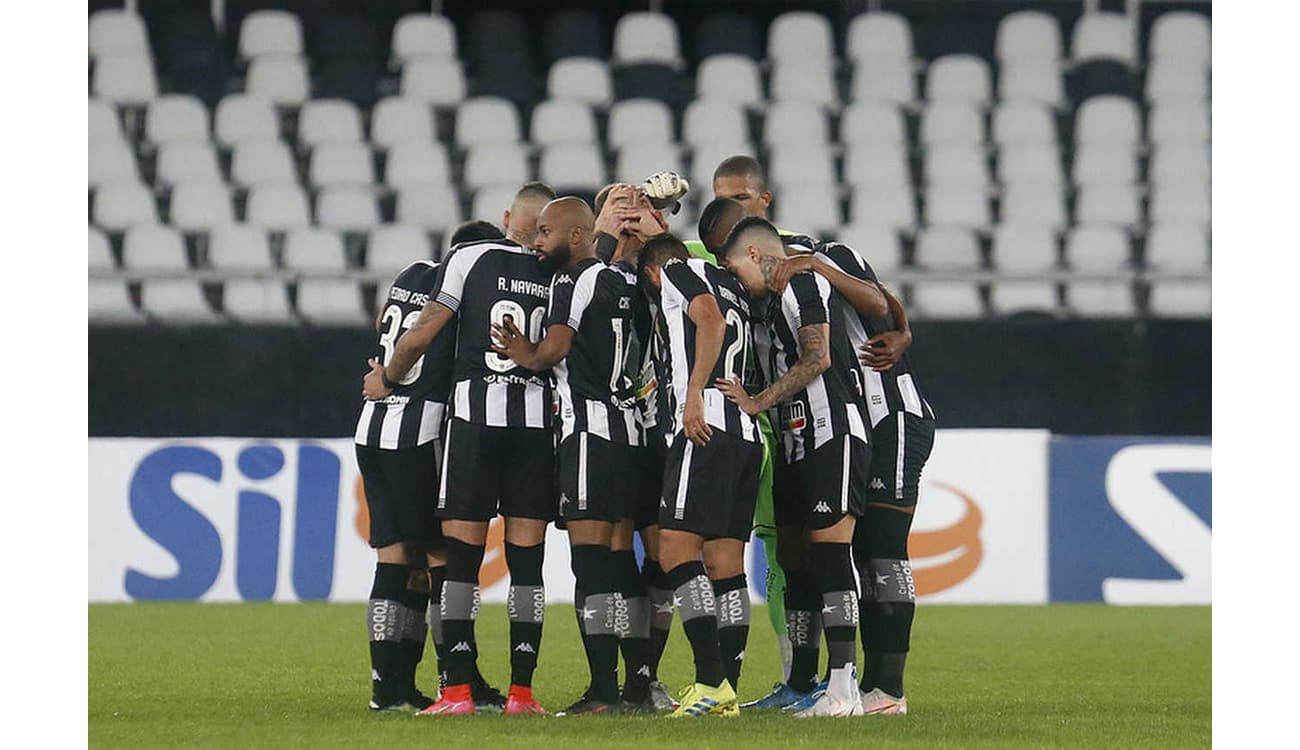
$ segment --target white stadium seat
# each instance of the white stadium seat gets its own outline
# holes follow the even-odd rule
[[[136,270],[174,270],[183,271],[188,269],[184,241],[179,232],[171,227],[160,225],[138,225],[127,230],[123,239],[123,264],[125,268]]]
[[[904,144],[860,144],[850,147],[845,156],[843,175],[845,182],[856,187],[870,186],[887,189],[904,190],[910,194],[912,190],[912,181]]]
[[[141,307],[159,322],[171,324],[214,324],[222,322],[222,318],[212,309],[205,297],[199,282],[191,279],[148,279],[141,283]]]
[[[849,223],[888,227],[892,229],[910,231],[917,225],[917,212],[912,189],[900,190],[895,188],[867,185],[854,191],[851,197]]]
[[[449,184],[451,180],[451,171],[446,147],[440,142],[420,139],[392,143],[387,155],[385,170],[385,183],[392,188],[399,189],[412,185],[426,183]]]
[[[992,76],[987,63],[982,58],[972,55],[947,55],[934,60],[928,67],[926,75],[926,97],[929,102],[944,101],[953,101],[964,102],[980,105],[987,103],[992,97]]]
[[[321,226],[347,232],[363,232],[381,222],[379,210],[373,193],[365,188],[341,186],[324,188],[316,197],[316,222]]]
[[[845,146],[858,144],[873,143],[907,144],[907,133],[902,112],[891,103],[874,101],[857,101],[850,104],[844,111],[840,121],[839,139]]]
[[[1076,149],[1072,169],[1072,180],[1077,185],[1125,185],[1137,182],[1138,171],[1136,157],[1131,147],[1123,145],[1101,144],[1082,144]]]
[[[928,184],[947,186],[963,186],[978,190],[984,188],[989,182],[989,171],[982,146],[955,144],[950,143],[927,148],[923,160],[923,173]]]
[[[464,73],[460,62],[454,58],[432,57],[423,57],[407,62],[402,69],[399,85],[399,89],[402,96],[420,101],[433,106],[444,107],[455,105],[464,100],[468,91]]]
[[[1051,113],[1044,105],[1033,102],[1016,101],[1018,102],[1004,102],[993,110],[991,128],[993,140],[1000,146],[1004,147],[1015,144],[1038,144],[1055,146],[1057,139],[1056,129]]]
[[[692,186],[692,192],[697,191],[707,192],[711,189],[713,173],[724,159],[737,155],[757,156],[758,151],[751,143],[727,141],[715,141],[696,146],[692,153],[691,170],[688,177]]]
[[[1069,223],[1062,192],[1058,188],[1048,185],[1029,183],[1012,183],[1004,189],[1001,199],[1000,221],[1004,222],[1042,224],[1057,230],[1063,229]]]
[[[311,216],[306,194],[297,184],[290,182],[264,182],[252,186],[247,198],[246,221],[270,231],[286,231],[290,229],[311,224]]]
[[[907,21],[902,15],[892,12],[868,12],[853,17],[848,26],[846,50],[846,57],[857,63],[868,58],[877,58],[909,63],[914,56],[911,31]]]
[[[1153,103],[1176,102],[1202,102],[1208,99],[1210,94],[1209,67],[1174,58],[1154,59],[1147,69],[1144,92],[1147,99]]]
[[[165,186],[187,181],[222,182],[224,178],[217,160],[217,156],[209,142],[205,141],[173,141],[161,144],[157,155],[155,183]]]
[[[998,179],[1003,185],[1016,184],[1035,184],[1049,186],[1058,190],[1064,183],[1064,171],[1061,164],[1060,155],[1054,144],[1039,144],[1029,143],[1006,146],[1001,149],[998,158]]]
[[[1126,269],[1132,265],[1129,241],[1125,232],[1113,226],[1080,225],[1070,231],[1065,241],[1065,258],[1068,265],[1077,272],[1092,271],[1111,272]]]
[[[1153,185],[1149,213],[1149,220],[1154,223],[1162,222],[1208,226],[1211,221],[1211,199],[1209,182],[1192,181]]]
[[[637,98],[618,101],[611,106],[606,131],[606,143],[613,151],[631,144],[671,144],[675,142],[672,111],[661,101],[654,99]]]
[[[1211,140],[1210,107],[1204,102],[1176,102],[1174,103],[1157,103],[1150,109],[1148,117],[1148,139],[1154,144],[1160,145],[1173,144],[1205,144]]]
[[[978,287],[973,283],[961,281],[936,281],[919,281],[912,285],[912,293],[909,299],[909,313],[918,318],[965,319],[983,317],[984,307]]]
[[[941,185],[928,187],[925,192],[925,221],[928,225],[937,226],[949,225],[980,229],[986,228],[991,222],[989,202],[983,192],[964,185]]]
[[[94,224],[110,232],[119,232],[140,224],[158,224],[157,207],[152,193],[146,186],[135,180],[125,180],[102,184],[96,191],[94,203]]]
[[[108,139],[117,140],[124,140],[121,122],[113,105],[105,100],[92,97],[88,99],[88,124],[89,138],[91,142]]]
[[[1041,104],[1055,108],[1060,107],[1064,101],[1064,84],[1060,70],[1052,66],[1023,63],[1007,65],[1000,70],[998,78],[998,97],[1005,102],[1024,102]]]
[[[1152,282],[1148,304],[1149,310],[1154,317],[1167,318],[1211,318],[1211,285],[1209,281],[1186,281],[1164,280]]]
[[[1210,243],[1207,231],[1204,226],[1192,224],[1156,223],[1147,234],[1145,249],[1145,266],[1156,270],[1180,272],[1209,270],[1210,264]]]
[[[922,112],[920,127],[920,142],[927,146],[946,143],[975,144],[984,144],[984,122],[982,113],[973,103],[961,101],[941,101],[929,103]]]
[[[575,100],[548,99],[537,104],[532,111],[529,131],[531,142],[542,146],[563,143],[600,144],[595,117],[590,105],[583,101]],[[669,133],[671,133],[671,123],[669,123]]]
[[[375,173],[373,157],[369,148],[365,143],[354,141],[333,141],[319,144],[313,151],[310,158],[308,176],[310,183],[316,187],[333,186],[367,186],[375,182]]]
[[[217,106],[215,113],[214,135],[219,143],[228,148],[243,140],[277,140],[280,136],[278,120],[272,103],[266,98],[245,94],[231,94],[221,99]]]
[[[760,72],[757,63],[746,56],[734,54],[720,54],[707,57],[698,66],[696,80],[698,98],[734,101],[750,107],[756,108],[762,105],[765,99],[761,84]]]
[[[783,13],[774,18],[768,29],[767,50],[767,59],[778,64],[797,61],[815,60],[830,63],[836,56],[831,23],[824,15],[807,11],[793,11]]]
[[[146,112],[144,134],[147,141],[158,144],[174,141],[207,141],[210,136],[207,109],[201,100],[194,96],[179,94],[166,94],[150,102]]]
[[[1083,317],[1131,317],[1138,314],[1131,285],[1124,281],[1107,281],[1077,280],[1069,283],[1066,290],[1067,305],[1076,314]]]
[[[433,258],[433,253],[427,234],[419,227],[400,224],[385,224],[373,228],[370,233],[366,253],[366,266],[372,270],[387,271],[394,275],[416,260]]]
[[[830,127],[826,113],[819,108],[809,107],[806,103],[791,101],[777,101],[769,106],[765,117],[763,131],[763,141],[769,148],[783,145],[811,143],[818,144],[828,144],[830,140]]]
[[[292,155],[287,145],[282,142],[273,140],[254,140],[250,139],[239,142],[234,149],[231,164],[230,176],[233,183],[242,186],[252,186],[267,182],[293,182],[297,180],[297,172]]]
[[[128,288],[124,282],[110,279],[90,279],[88,283],[88,305],[89,319],[94,322],[120,324],[141,324],[148,321],[132,302]]]
[[[851,100],[873,100],[904,104],[910,104],[917,99],[917,89],[915,77],[910,61],[896,61],[891,58],[871,57],[858,62],[853,69],[850,86]]]
[[[995,58],[1004,65],[1011,61],[1026,61],[1036,64],[1054,64],[1062,58],[1062,41],[1060,29],[1054,17],[1042,11],[1026,10],[1013,12],[1003,17],[998,25],[995,40]]]
[[[606,107],[613,100],[613,85],[608,65],[605,61],[580,57],[561,58],[553,63],[547,74],[547,97],[554,99],[583,101],[595,107]]]
[[[1008,315],[1024,312],[1045,312],[1054,314],[1060,312],[1060,304],[1055,283],[1046,281],[1014,280],[999,280],[990,285],[989,298],[991,309],[995,314]]]
[[[224,183],[217,181],[183,181],[174,184],[170,197],[169,217],[170,223],[185,232],[207,232],[216,227],[232,223],[235,219],[234,213],[228,189]]]
[[[238,49],[241,58],[248,60],[269,55],[285,55],[298,56],[303,53],[303,37],[301,25],[297,17],[287,11],[265,9],[254,11],[245,16],[239,28]]]
[[[992,241],[992,264],[999,270],[1006,273],[1033,273],[1049,271],[1058,266],[1057,244],[1052,227],[1040,224],[1018,224],[1003,222],[995,228]]]
[[[363,307],[360,289],[355,281],[331,279],[304,279],[298,283],[297,300],[298,313],[309,323],[320,325],[361,325],[371,321],[369,314]]]
[[[1077,62],[1098,59],[1113,59],[1134,67],[1138,63],[1131,23],[1124,14],[1115,12],[1083,13],[1075,24],[1071,38],[1071,59]]]
[[[93,59],[115,55],[124,55],[149,56],[150,50],[145,23],[137,13],[131,10],[107,8],[95,12],[89,16],[88,27],[88,56]]]
[[[1148,51],[1149,57],[1153,59],[1171,59],[1186,63],[1210,63],[1211,39],[1210,22],[1204,15],[1191,11],[1167,11],[1158,16],[1153,23],[1151,28]]]
[[[1103,95],[1089,98],[1080,105],[1076,113],[1075,130],[1075,144],[1103,143],[1114,145],[1132,145],[1138,143],[1141,138],[1140,117],[1136,105],[1130,100],[1123,97],[1111,95]]]
[[[104,138],[90,142],[88,154],[88,183],[91,188],[112,182],[139,180],[139,172],[134,154],[126,141],[114,138]]]
[[[398,143],[421,140],[432,141],[436,138],[436,131],[430,111],[424,101],[404,96],[388,96],[378,101],[372,111],[370,126],[370,140],[377,149],[386,150]]]
[[[305,271],[341,271],[347,268],[346,253],[342,239],[337,232],[321,227],[299,227],[286,233],[283,252],[284,266],[289,269]]]
[[[237,322],[256,324],[285,324],[294,322],[287,291],[283,282],[275,280],[247,279],[232,279],[225,282],[223,294],[223,308],[226,315]]]
[[[1156,147],[1150,159],[1148,173],[1149,181],[1157,185],[1183,181],[1209,183],[1211,176],[1210,149],[1205,145],[1175,143]]]
[[[118,106],[142,106],[158,96],[158,86],[152,62],[146,55],[106,55],[99,58],[96,63],[92,77],[92,91],[95,96]]]
[[[463,147],[491,143],[517,143],[521,141],[521,125],[518,111],[512,103],[505,99],[494,97],[476,97],[462,102],[457,109],[455,119],[455,138],[458,146]]]
[[[511,206],[518,190],[518,186],[489,186],[476,191],[473,198],[471,214],[476,218],[486,220],[504,229],[502,218],[504,214]]]
[[[849,224],[838,229],[837,240],[853,249],[868,262],[879,278],[893,272],[904,264],[902,245],[896,231],[886,226],[863,224]]]
[[[616,64],[658,63],[679,68],[683,65],[677,28],[672,18],[662,13],[646,12],[629,12],[620,16],[614,28],[612,61]]]
[[[296,107],[308,99],[310,95],[310,88],[306,64],[301,58],[281,56],[262,56],[252,60],[247,73],[245,89],[247,93],[264,98],[279,106]]]
[[[93,271],[100,270],[112,270],[116,267],[108,239],[101,231],[92,225],[88,229],[88,260],[89,269]]]
[[[769,158],[768,175],[770,186],[784,197],[788,191],[796,191],[807,185],[830,185],[838,182],[835,172],[832,151],[828,145],[816,143],[797,143],[772,147]]]
[[[444,233],[451,231],[462,222],[461,210],[455,189],[444,184],[428,183],[409,186],[399,192],[396,204],[396,218],[399,223],[415,225],[429,231]]]
[[[563,190],[584,190],[595,192],[606,184],[605,162],[597,146],[590,143],[561,143],[546,147],[540,156],[538,178],[543,182],[555,188]]]
[[[487,185],[498,184],[508,184],[518,186],[531,179],[527,152],[523,144],[509,143],[478,144],[468,150],[464,164],[462,182],[465,188],[471,191]]]
[[[421,57],[428,57],[452,59],[457,58],[457,46],[455,30],[450,20],[443,16],[435,14],[414,13],[400,17],[394,25],[391,47],[391,58],[400,65]]]
[[[788,61],[779,64],[772,70],[769,91],[771,100],[798,102],[810,107],[820,107],[834,110],[839,108],[840,100],[835,79],[834,69],[829,63]]]
[[[1083,186],[1077,193],[1074,216],[1074,221],[1079,224],[1110,224],[1128,227],[1136,225],[1141,220],[1140,200],[1137,187],[1133,185],[1102,185],[1100,186]]]
[[[696,99],[687,106],[683,116],[682,142],[694,146],[722,140],[737,141],[749,141],[749,128],[746,116],[742,107],[734,101],[709,99]]]
[[[921,230],[917,235],[914,259],[917,265],[928,270],[978,270],[982,265],[978,242],[972,232],[964,228],[947,226],[949,227],[931,227]]]
[[[615,165],[613,179],[622,182],[638,185],[650,175],[660,171],[669,170],[683,173],[682,161],[677,146],[670,144],[630,144],[619,151]]]
[[[341,99],[315,99],[305,103],[299,112],[298,121],[298,140],[304,147],[311,148],[328,141],[363,141],[360,111],[354,103]]]
[[[208,246],[208,261],[212,267],[225,270],[271,270],[273,266],[266,233],[261,227],[247,224],[230,224],[214,228],[211,233]]]
[[[776,221],[783,226],[799,227],[801,231],[805,231],[815,235],[822,235],[833,232],[842,224],[838,191],[833,183],[820,184],[810,183],[782,192],[780,201],[774,204]]]

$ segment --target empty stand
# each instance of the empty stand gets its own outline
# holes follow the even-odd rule
[[[1211,316],[1211,286],[1208,280],[1200,281],[1162,280],[1152,284],[1149,292],[1148,305],[1150,314],[1155,317],[1168,318],[1207,318]]]
[[[236,322],[250,324],[285,324],[295,322],[285,286],[281,281],[252,279],[232,279],[225,283],[223,291],[223,308],[225,315]]]
[[[158,224],[158,211],[153,195],[145,185],[133,180],[124,180],[111,182],[99,186],[96,192],[94,204],[94,224],[110,232],[121,232],[140,224]]]
[[[304,104],[299,113],[298,120],[298,139],[303,146],[311,148],[328,141],[359,141],[363,140],[361,114],[357,106],[349,101],[341,99],[315,99]]]
[[[1147,267],[1158,271],[1191,272],[1207,270],[1210,265],[1210,244],[1208,234],[1202,226],[1194,224],[1157,223],[1151,229],[1146,238],[1144,258]]]
[[[1122,317],[1133,317],[1138,313],[1131,284],[1125,281],[1100,281],[1078,280],[1070,283],[1066,290],[1067,306],[1078,316],[1093,318]]]
[[[908,299],[910,316],[919,318],[964,319],[981,317],[984,313],[984,303],[978,286],[967,281],[918,281],[911,286],[912,292]]]
[[[299,282],[297,289],[297,312],[309,323],[328,326],[349,325],[361,325],[367,323],[370,319],[367,311],[363,309],[360,290],[356,282],[345,280],[308,278]]]
[[[266,232],[259,226],[243,224],[229,224],[214,228],[211,233],[207,253],[208,262],[214,269],[229,270],[259,271],[273,269],[273,264]]]
[[[433,253],[427,234],[419,227],[397,224],[385,224],[371,229],[366,252],[366,264],[369,269],[395,274],[417,259],[432,259]]]
[[[286,233],[283,251],[283,263],[287,269],[312,272],[320,271],[324,272],[345,270],[348,266],[343,240],[337,232],[321,227],[300,227]]]
[[[387,153],[384,178],[387,185],[397,190],[413,185],[431,183],[442,185],[450,185],[451,175],[450,161],[445,146],[439,142],[417,138],[392,144]]]
[[[179,232],[170,227],[159,225],[138,225],[126,230],[123,241],[123,264],[125,268],[133,270],[184,271],[189,267],[187,260],[184,241]]]
[[[205,296],[199,282],[191,279],[147,279],[141,283],[141,308],[154,319],[165,324],[189,325],[194,324],[214,324],[222,322],[222,318],[214,311]]]
[[[391,96],[380,100],[373,109],[370,124],[370,139],[378,149],[387,149],[401,142],[420,141],[434,141],[436,132],[431,114],[426,101],[402,96]]]
[[[994,314],[1007,315],[1030,312],[1058,314],[1062,311],[1056,283],[1042,281],[1002,280],[991,284],[989,291],[989,303]]]
[[[1115,226],[1092,226],[1085,225],[1074,228],[1068,235],[1065,244],[1065,258],[1069,266],[1076,271],[1115,271],[1129,267],[1132,262],[1131,250],[1128,237],[1125,232]]]
[[[97,323],[120,324],[142,324],[147,322],[147,318],[132,302],[127,285],[119,280],[91,278],[88,284],[88,310],[90,320]]]

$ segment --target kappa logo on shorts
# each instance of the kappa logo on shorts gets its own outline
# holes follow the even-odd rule
[[[886,489],[886,485],[883,482],[879,477],[876,477],[871,480],[869,487],[870,489],[881,490]]]
[[[814,512],[821,513],[831,513],[832,511],[829,505],[824,501],[817,504],[813,509]]]
[[[559,501],[561,507],[562,507],[570,502],[570,500],[565,493],[561,493]]]

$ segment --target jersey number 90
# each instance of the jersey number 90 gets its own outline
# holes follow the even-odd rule
[[[532,343],[540,342],[545,315],[545,308],[541,306],[536,307],[527,316],[522,306],[514,300],[498,300],[490,309],[489,318],[492,324],[503,326],[508,319],[527,336]],[[485,356],[486,367],[495,372],[505,373],[518,367],[514,361],[493,351],[486,351]]]

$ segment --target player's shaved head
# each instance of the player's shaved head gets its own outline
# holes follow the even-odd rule
[[[699,236],[706,248],[716,255],[721,249],[733,227],[747,215],[744,206],[736,200],[724,197],[715,199],[706,205],[701,213],[698,226]]]
[[[594,235],[595,215],[585,200],[575,196],[566,196],[545,203],[536,221],[537,229],[534,246],[547,258],[562,266],[594,254]]]
[[[545,204],[556,197],[554,191],[543,182],[529,182],[522,186],[516,194],[511,206],[504,214],[503,222],[509,239],[521,245],[531,245],[535,239],[537,218]]]
[[[547,222],[566,229],[573,226],[580,226],[590,232],[594,227],[595,216],[591,207],[581,198],[574,196],[566,196],[557,198],[545,204],[539,217],[540,222],[544,216]]]
[[[737,155],[723,160],[715,170],[713,177],[714,198],[731,198],[741,203],[748,215],[766,218],[772,197],[767,185],[766,173],[761,164],[753,156]]]
[[[771,276],[776,267],[785,256],[784,243],[777,229],[770,222],[758,217],[746,217],[736,224],[726,239],[719,255],[719,263],[734,274],[751,296],[764,297],[769,293]]]

